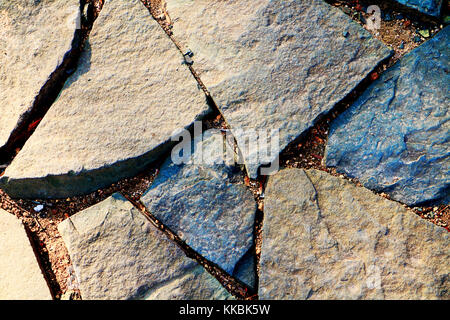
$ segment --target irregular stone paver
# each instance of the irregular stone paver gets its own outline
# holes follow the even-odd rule
[[[63,221],[58,227],[61,234],[67,246],[79,282],[82,299],[138,299],[167,298],[188,299],[223,299],[231,297],[221,284],[194,261],[186,257],[182,250],[167,238],[161,231],[156,229],[131,203],[118,194],[113,196]]]
[[[338,9],[318,0],[310,1],[255,0],[251,2],[251,11],[247,1],[235,1],[203,0],[197,1],[167,0],[167,10],[174,24],[172,31],[176,40],[194,52],[194,66],[231,128],[243,155],[249,176],[256,179],[259,164],[271,162],[285,146],[312,126],[317,117],[327,112],[344,97],[381,61],[391,54],[390,50]],[[258,157],[258,144],[254,143],[247,147],[247,140],[251,130],[280,130],[279,144],[270,157]]]
[[[50,0],[34,1],[12,0],[0,0],[0,7],[0,139],[0,147],[4,146],[20,120],[31,108],[40,91],[51,75],[63,61],[65,54],[71,50],[76,31],[76,19],[80,14],[80,0]]]
[[[387,193],[394,199],[410,205],[415,205],[427,202],[449,203],[450,197],[449,189],[450,183],[450,118],[449,107],[450,103],[449,86],[450,52],[449,45],[450,27],[446,27],[435,37],[406,55],[394,66],[382,75],[348,110],[343,113],[332,123],[326,153],[326,164],[352,177],[356,177],[368,188]]]
[[[174,130],[186,127],[209,110],[205,97],[188,69],[180,63],[182,58],[178,50],[139,0],[106,1],[90,35],[87,47],[81,58],[78,69],[68,80],[59,98],[51,108],[33,135],[6,171],[2,186],[11,196],[26,198],[51,198],[71,196],[90,192],[138,172],[167,148]]]
[[[438,17],[440,16],[443,0],[395,0],[398,2],[402,4],[427,14],[430,15]]]
[[[446,230],[424,220],[413,213],[405,210],[401,205],[378,196],[366,189],[356,186],[350,182],[316,170],[285,169],[269,179],[266,191],[265,213],[262,238],[259,292],[260,299],[450,299],[450,280],[448,275],[450,254],[450,237]]]
[[[26,232],[22,223],[16,217],[1,209],[0,210],[0,300],[51,300],[52,298],[49,288],[44,278]]]
[[[241,274],[236,266],[253,244],[253,232],[255,220],[256,203],[252,194],[243,184],[237,184],[232,182],[237,176],[233,167],[226,165],[227,157],[223,154],[224,140],[220,132],[210,133],[203,136],[203,141],[196,141],[195,151],[186,163],[181,165],[174,164],[170,158],[161,167],[159,175],[141,199],[143,203],[156,218],[180,236],[189,246],[207,259],[215,263],[231,275],[239,274],[241,280],[254,288],[253,279],[245,272]]]

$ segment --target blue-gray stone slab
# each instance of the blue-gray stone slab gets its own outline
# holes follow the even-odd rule
[[[437,17],[439,17],[441,13],[442,3],[443,5],[443,0],[395,0],[398,2],[402,4],[417,10],[426,14],[431,15]]]
[[[356,177],[368,188],[389,194],[393,199],[411,205],[430,203],[449,203],[450,167],[450,136],[449,91],[450,77],[449,46],[450,27],[446,27],[432,39],[409,53],[371,85],[355,103],[332,123],[326,153],[326,164],[351,177]]]
[[[223,136],[219,133],[205,136],[203,141],[195,142],[195,151],[185,164],[176,164],[169,158],[163,165],[158,176],[141,199],[143,203],[155,217],[177,234],[192,248],[207,259],[221,267],[221,268],[253,288],[255,281],[247,254],[253,244],[253,232],[255,219],[256,203],[252,194],[242,183],[236,183],[236,169],[227,162],[222,152],[224,144]],[[204,157],[198,157],[202,152]]]

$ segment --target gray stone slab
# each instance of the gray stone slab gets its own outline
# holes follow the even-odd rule
[[[364,188],[358,187],[346,180],[332,176],[322,171],[312,170],[286,169],[271,177],[266,190],[265,211],[262,239],[259,291],[259,298],[265,299],[450,299],[450,280],[448,276],[448,262],[450,258],[450,237],[448,231],[422,219],[399,204],[376,195]]]
[[[103,300],[122,299],[192,299],[225,299],[231,297],[218,281],[203,269],[197,262],[186,257],[183,251],[165,235],[155,227],[129,202],[118,193],[113,196],[89,208],[78,213],[59,224],[58,228],[67,246],[80,287],[82,298],[86,300],[97,299]]]
[[[15,216],[1,209],[0,210],[0,300],[51,300],[52,298],[49,288],[41,270],[23,225]]]
[[[204,136],[200,136],[200,140],[192,144],[192,155],[182,164],[175,164],[170,157],[161,167],[160,173],[141,199],[144,204],[155,217],[176,233],[193,249],[210,261],[216,264],[231,275],[235,275],[243,282],[254,288],[254,268],[244,264],[243,268],[249,269],[247,272],[239,269],[238,264],[253,245],[253,234],[255,219],[256,203],[252,194],[241,181],[236,182],[239,170],[228,164],[227,155],[223,153],[225,140],[219,132],[209,132]]]
[[[319,116],[326,113],[368,75],[379,62],[390,56],[391,51],[341,11],[320,0],[308,1],[255,0],[251,2],[210,0],[191,1],[185,0],[167,0],[167,9],[173,23],[173,36],[185,50],[190,49],[194,52],[193,66],[208,89],[232,131],[243,154],[249,176],[255,179],[260,164],[273,161],[280,151],[309,128]],[[258,143],[245,146],[251,130],[273,130],[279,130],[279,144],[272,155],[265,157],[258,153]],[[266,135],[260,134],[260,141]]]
[[[6,0],[0,0],[0,135],[0,148],[5,145],[13,131],[24,116],[31,108],[40,91],[51,75],[63,61],[65,54],[71,50],[77,26],[77,19],[80,15],[80,0],[44,0],[40,1]]]
[[[182,57],[176,47],[153,18],[139,0],[107,0],[95,23],[76,71],[68,80],[60,95],[25,146],[7,169],[2,180],[2,186],[12,197],[33,198],[58,198],[88,193],[117,181],[122,178],[136,174],[168,148],[172,133],[176,130],[190,126],[193,121],[209,111],[205,97],[187,67],[181,64]]]
[[[362,94],[358,100],[332,123],[326,150],[326,165],[336,167],[337,171],[346,173],[349,177],[356,177],[368,188],[389,194],[393,199],[411,205],[434,203],[450,204],[450,96],[449,92],[450,76],[450,27],[446,27],[433,38],[403,57],[398,63],[388,70]]]

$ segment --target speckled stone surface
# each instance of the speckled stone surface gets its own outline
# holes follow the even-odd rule
[[[425,203],[450,203],[450,96],[449,91],[450,73],[450,27],[446,27],[434,37],[406,55],[372,84],[352,106],[338,117],[331,125],[326,152],[326,165],[333,167],[351,177],[356,177],[368,188],[389,194],[392,198],[409,205],[417,205]]]
[[[109,198],[95,205],[72,216],[59,224],[58,228],[68,249],[80,287],[83,300],[147,299],[227,299],[232,297],[221,285],[217,280],[195,261],[188,258],[180,248],[159,230],[158,230],[129,202],[119,194],[115,194]]]
[[[8,168],[1,180],[1,187],[14,197],[29,198],[60,198],[88,193],[138,173],[170,147],[170,138],[174,131],[190,126],[194,120],[201,117],[210,111],[204,95],[187,67],[181,64],[182,56],[175,46],[139,0],[107,0],[94,25],[76,71],[67,81],[58,99],[52,106],[34,133]]]
[[[414,299],[445,299],[450,299],[448,267],[450,256],[450,237],[447,230],[424,220],[398,203],[373,194],[370,190],[356,186],[351,182],[317,170],[286,169],[269,178],[266,193],[259,278],[259,299],[389,299],[407,300]]]
[[[284,147],[312,126],[317,117],[327,112],[357,86],[374,68],[382,60],[390,56],[391,51],[384,45],[340,10],[327,4],[321,0],[306,1],[280,0],[252,0],[251,4],[247,1],[235,0],[231,1],[209,0],[190,1],[186,0],[167,0],[167,10],[173,22],[173,36],[185,50],[190,49],[194,52],[193,66],[210,92],[220,111],[231,128],[243,155],[247,171],[251,178],[256,178],[261,164],[273,161]],[[271,130],[279,130],[279,144],[269,156],[263,156],[258,148],[259,142],[272,134]],[[260,135],[260,141],[246,146],[251,130],[270,130]]]
[[[209,135],[201,136],[202,140],[195,143],[192,147],[193,153],[186,163],[178,165],[173,163],[170,158],[163,164],[157,177],[141,199],[142,202],[156,218],[180,236],[189,246],[207,259],[216,264],[231,275],[235,275],[243,282],[255,287],[254,278],[255,268],[252,268],[252,259],[247,259],[251,266],[247,266],[244,262],[242,268],[248,268],[247,272],[243,272],[238,265],[254,243],[253,234],[255,219],[256,203],[252,194],[243,184],[237,169],[226,163],[226,155],[222,152],[225,141],[219,131]]]

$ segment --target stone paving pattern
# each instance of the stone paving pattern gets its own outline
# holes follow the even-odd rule
[[[80,283],[80,289],[83,299],[134,299],[157,298],[222,299],[231,297],[229,293],[223,288],[217,280],[210,275],[196,262],[186,257],[183,251],[158,230],[129,202],[118,193],[102,202],[78,213],[62,222],[58,228],[68,248],[77,277]]]
[[[45,0],[41,1],[1,0],[0,5],[0,133],[0,148],[4,146],[20,120],[31,108],[42,87],[49,80],[50,76],[63,61],[65,55],[71,50],[76,30],[76,19],[80,14],[79,0]]]
[[[200,118],[209,111],[205,97],[187,68],[181,64],[182,57],[174,45],[139,0],[123,1],[106,0],[92,31],[77,70],[68,80],[58,99],[53,105],[35,132],[5,172],[2,186],[11,196],[27,198],[59,198],[88,193],[127,177],[135,175],[169,147],[170,137],[175,130],[190,126],[195,119]]]
[[[258,292],[261,299],[449,299],[449,232],[420,218],[397,202],[388,200],[347,180],[316,170],[285,169],[270,177],[259,204],[264,216],[261,239],[255,237],[256,202],[243,177],[245,169],[251,178],[257,178],[260,165],[274,160],[289,143],[301,136],[319,119],[357,87],[379,63],[391,56],[392,51],[335,7],[320,0],[263,0],[247,1],[166,0],[168,13],[173,23],[170,38],[139,0],[105,0],[74,74],[69,79],[45,117],[0,178],[0,185],[11,197],[41,199],[80,196],[141,172],[150,163],[168,156],[174,131],[188,127],[214,110],[196,80],[203,82],[238,142],[236,151],[221,139],[223,134],[194,136],[193,152],[182,165],[168,158],[138,204],[130,202],[118,193],[64,220],[57,226],[69,252],[83,299],[232,299],[236,298],[200,264],[187,256],[180,246],[188,246],[203,258]],[[449,204],[448,27],[387,69],[354,103],[331,124],[325,164],[352,177],[357,177],[367,188],[388,193],[394,200],[411,205],[432,202]],[[5,143],[73,44],[75,30],[71,19],[79,14],[79,1],[0,1],[0,147]],[[0,299],[52,299],[51,295],[20,220],[0,210]],[[240,130],[280,129],[280,144],[273,155],[257,160],[255,145],[247,149],[245,135]],[[185,243],[181,245],[154,226],[142,212],[142,205]],[[412,7],[437,16],[438,1],[407,1]],[[181,54],[191,49],[195,80]],[[263,241],[258,275],[255,254],[256,241]],[[231,162],[243,153],[245,165],[240,167]],[[215,162],[201,162],[202,154]]]
[[[450,114],[449,110],[450,102],[449,84],[450,56],[449,42],[450,36],[450,27],[446,27],[433,38],[409,53],[386,72],[347,110],[338,117],[331,125],[326,154],[326,164],[351,177],[356,177],[368,188],[389,194],[393,199],[411,205],[417,205],[423,203],[450,203]]]
[[[167,7],[174,24],[172,31],[176,40],[194,52],[193,66],[210,92],[220,111],[231,128],[243,155],[250,178],[256,178],[259,165],[273,161],[284,147],[312,126],[317,117],[327,112],[353,89],[384,59],[390,57],[390,50],[341,11],[321,1],[280,1],[258,0],[252,1],[252,10],[248,11],[248,1],[221,1],[217,0],[185,1],[167,0]],[[279,146],[273,155],[261,159],[256,144],[247,145],[247,130],[262,130],[279,130]]]

